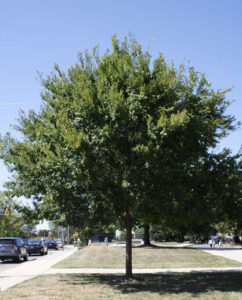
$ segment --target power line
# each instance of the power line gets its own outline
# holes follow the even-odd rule
[[[10,106],[17,105],[21,105],[29,103],[30,102],[11,102],[7,103],[0,103],[0,106]]]

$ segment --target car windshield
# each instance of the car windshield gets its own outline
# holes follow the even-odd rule
[[[42,242],[39,240],[29,240],[28,243],[28,245],[38,245]]]
[[[10,240],[5,239],[4,240],[0,240],[0,245],[13,245],[14,244],[14,240],[8,239]]]

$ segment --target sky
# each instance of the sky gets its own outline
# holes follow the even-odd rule
[[[233,91],[228,94],[228,99],[234,100],[227,113],[234,115],[238,121],[242,119],[242,16],[242,0],[168,0],[121,0],[91,0],[87,1],[79,0],[43,0],[39,1],[25,0],[13,0],[11,1],[1,1],[0,18],[0,134],[4,135],[9,131],[16,137],[16,133],[11,125],[17,124],[18,114],[20,109],[27,111],[31,109],[38,111],[41,103],[40,93],[42,89],[38,73],[42,74],[44,77],[52,72],[55,62],[64,70],[78,62],[78,54],[99,44],[101,53],[111,46],[111,37],[116,33],[120,39],[130,34],[140,42],[145,50],[148,46],[153,59],[157,57],[160,51],[168,61],[173,60],[177,66],[181,63],[189,64],[199,71],[206,74],[214,89],[226,89],[233,87]],[[242,129],[240,128],[222,141],[218,148],[229,147],[235,155],[239,150],[242,142]],[[0,191],[10,175],[0,160]]]

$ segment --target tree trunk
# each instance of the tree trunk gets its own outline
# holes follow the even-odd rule
[[[184,242],[184,235],[185,234],[181,233],[177,236],[176,240],[177,238],[177,242],[181,243]]]
[[[149,229],[149,225],[145,224],[144,227],[144,245],[149,246],[150,244],[150,240]]]
[[[127,211],[126,216],[126,223],[125,221],[126,229],[126,278],[131,278],[132,276],[132,229],[131,220],[131,216],[129,212],[130,211]]]

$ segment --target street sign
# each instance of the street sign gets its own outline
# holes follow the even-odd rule
[[[10,214],[10,209],[7,207],[5,207],[4,210],[4,215],[9,216]]]
[[[78,238],[79,233],[77,232],[74,234],[76,238],[77,236]]]
[[[0,209],[0,215],[2,215],[9,216],[10,214],[10,209],[7,207],[3,208],[5,209]]]
[[[66,228],[62,226],[58,226],[58,231],[61,232],[66,232]]]

